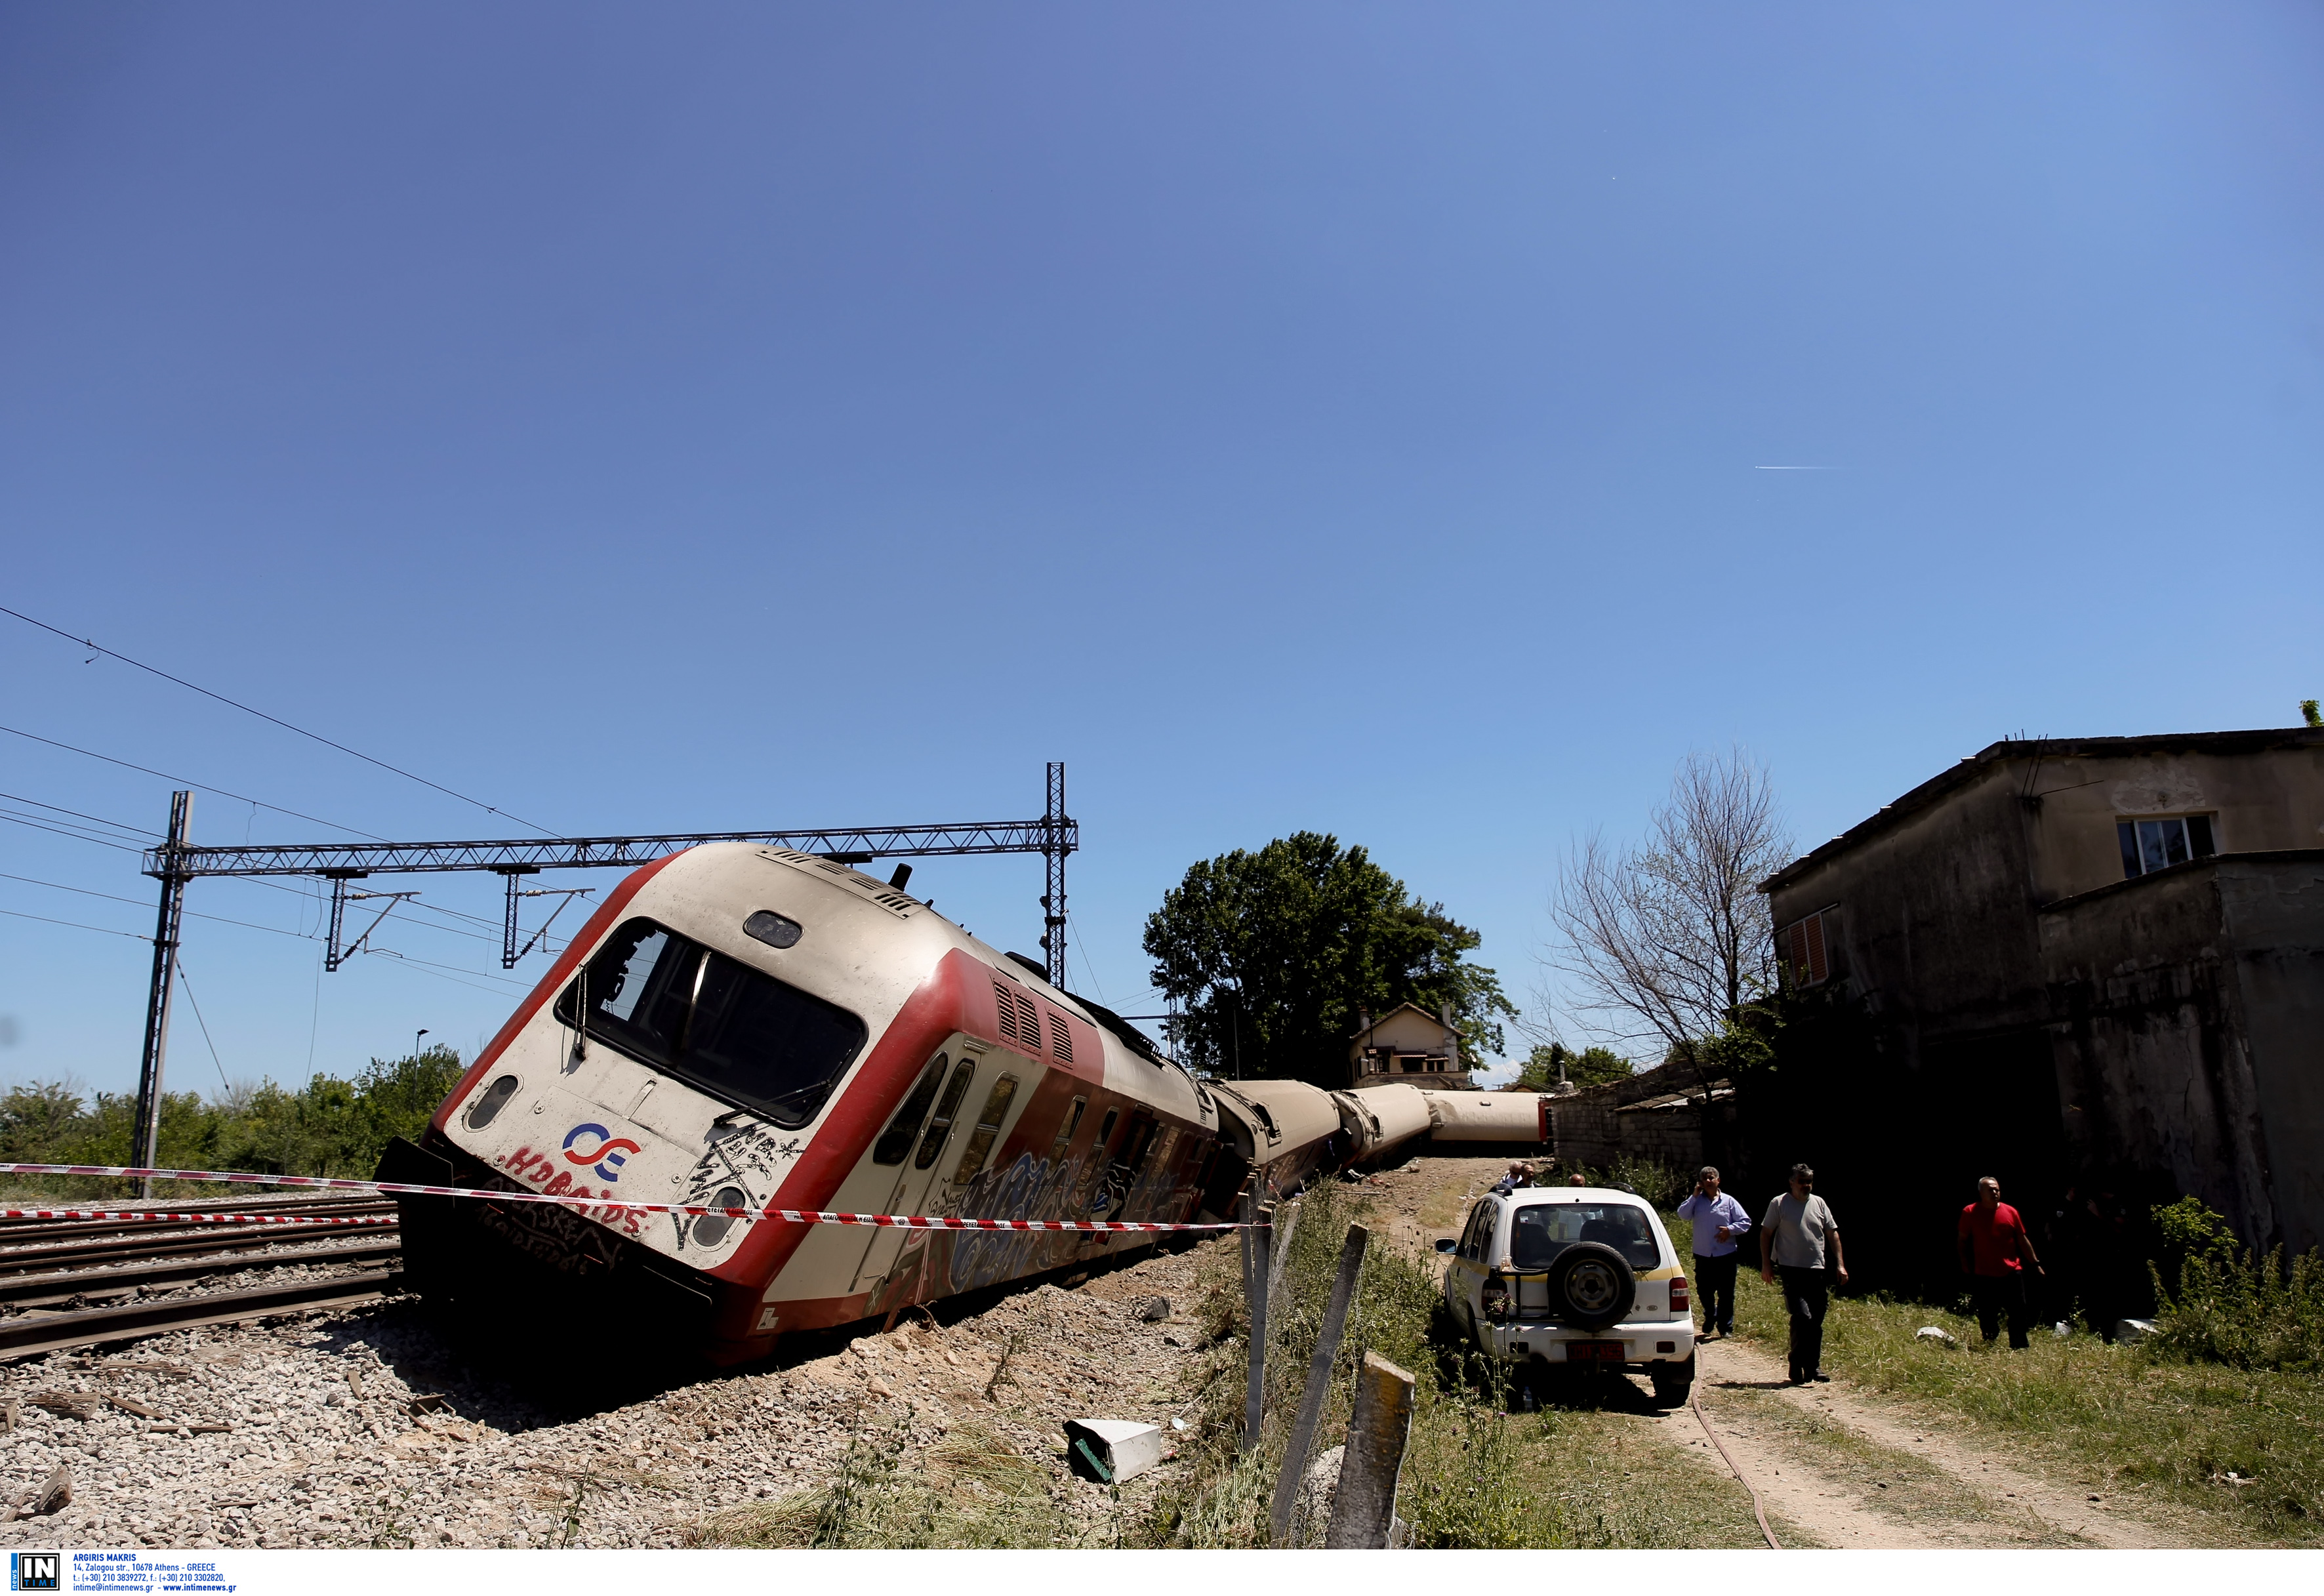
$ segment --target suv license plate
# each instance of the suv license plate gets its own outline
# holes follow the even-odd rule
[[[1626,1358],[1626,1343],[1620,1341],[1578,1341],[1566,1343],[1566,1358],[1569,1362],[1593,1361],[1623,1361]]]

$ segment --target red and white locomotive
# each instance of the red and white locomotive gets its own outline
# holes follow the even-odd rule
[[[401,1197],[408,1278],[465,1320],[574,1324],[590,1335],[646,1333],[651,1344],[731,1363],[764,1355],[784,1332],[842,1324],[1143,1244],[1137,1233],[957,1232],[808,1224],[637,1212],[640,1202],[981,1218],[1183,1222],[1226,1215],[1254,1165],[1280,1186],[1430,1130],[1426,1096],[1406,1086],[1331,1093],[1295,1082],[1200,1082],[1111,1012],[1053,988],[1030,964],[989,947],[902,890],[835,861],[773,847],[734,844],[701,846],[641,868],[624,880],[472,1066],[421,1139],[391,1148],[383,1179],[594,1198],[589,1205]]]

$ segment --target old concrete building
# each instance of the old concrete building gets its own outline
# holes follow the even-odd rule
[[[1436,1090],[1466,1086],[1471,1082],[1461,1060],[1459,1032],[1452,1023],[1449,1009],[1434,1016],[1406,1001],[1376,1019],[1366,1014],[1350,1046],[1350,1085],[1379,1084],[1387,1077],[1426,1076],[1410,1083]]]
[[[2246,1239],[2301,1249],[2324,1242],[2324,731],[2306,729],[1996,743],[1902,797],[1766,881],[1780,952],[1798,985],[1861,1001],[1882,1043],[1863,1068],[1908,1073],[1913,1113],[1868,1133],[1894,1139],[1899,1178],[1956,1182],[1987,1171],[2037,1205],[2077,1178],[2191,1193],[2227,1215]]]

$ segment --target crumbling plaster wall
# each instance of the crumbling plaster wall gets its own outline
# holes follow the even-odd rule
[[[1849,983],[1900,1037],[1908,1067],[1917,1066],[1921,1034],[1976,1034],[2038,1022],[2047,1015],[2030,893],[2025,827],[2017,789],[2021,773],[1997,763],[1938,803],[1912,813],[1783,885],[1769,896],[1778,927],[1812,911],[1833,909],[1826,934],[1834,953],[1833,978]]]
[[[2301,1249],[2324,1241],[2324,853],[2192,865],[2080,897],[2041,915],[2043,960],[2059,1017],[2053,1035],[2067,1137],[2087,1167],[2153,1169],[2225,1214],[2246,1240]]]

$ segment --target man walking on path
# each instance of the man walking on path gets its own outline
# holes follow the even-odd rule
[[[2001,1318],[2006,1315],[2011,1349],[2026,1350],[2032,1313],[2025,1270],[2043,1273],[2018,1210],[1999,1201],[1998,1179],[1988,1176],[1978,1180],[1977,1200],[1963,1209],[1957,1226],[1957,1247],[1962,1272],[1971,1277],[1975,1307],[1985,1342],[1996,1341]]]
[[[1843,1286],[1848,1282],[1836,1220],[1827,1204],[1813,1192],[1814,1171],[1803,1163],[1792,1167],[1788,1193],[1773,1200],[1760,1229],[1763,1281],[1775,1285],[1779,1271],[1790,1324],[1790,1379],[1794,1385],[1830,1379],[1820,1367],[1823,1324],[1828,1308],[1831,1279]]]
[[[1705,1334],[1732,1336],[1735,1282],[1739,1253],[1738,1238],[1751,1230],[1751,1222],[1739,1202],[1721,1191],[1720,1171],[1707,1165],[1700,1171],[1697,1190],[1678,1206],[1677,1214],[1692,1222],[1693,1262],[1697,1297],[1703,1308]]]

